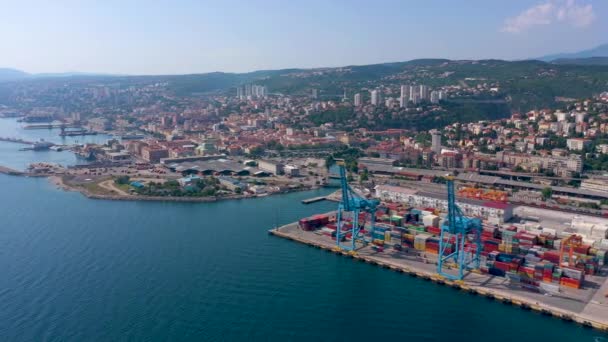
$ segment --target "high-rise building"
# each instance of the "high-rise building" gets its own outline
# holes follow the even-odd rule
[[[251,84],[246,84],[245,87],[245,94],[243,94],[247,97],[251,96],[252,94],[252,88]]]
[[[72,121],[76,122],[80,122],[81,120],[81,116],[80,112],[72,112],[71,115]]]
[[[362,100],[361,95],[362,94],[358,93],[354,95],[354,105],[357,106],[357,107],[362,105]]]
[[[414,96],[417,94],[416,87],[412,85],[410,85],[409,88],[409,101],[414,101]]]
[[[440,90],[438,95],[439,99],[439,101],[442,101],[447,100],[447,92],[442,90]]]
[[[314,88],[313,87],[311,94],[311,95],[313,99],[317,99],[318,97],[318,89]]]
[[[428,100],[429,98],[429,90],[428,86],[424,85],[420,85],[419,88],[419,92],[420,100]]]
[[[411,95],[411,102],[415,105],[420,103],[420,94],[416,92]]]
[[[381,102],[381,95],[379,90],[377,89],[375,89],[371,91],[371,104],[375,106],[378,106]]]
[[[434,104],[438,103],[439,101],[439,92],[437,91],[432,91],[430,94],[430,102]]]
[[[407,104],[410,98],[403,95],[401,95],[399,99],[399,102],[400,108],[404,108],[407,107]]]
[[[410,87],[406,85],[401,85],[400,93],[400,97],[404,97],[408,99],[409,101]]]
[[[236,94],[237,98],[242,99],[243,95],[243,88],[240,86],[239,85],[236,89]]]
[[[441,145],[441,133],[437,130],[434,129],[430,131],[432,139],[432,144],[431,148],[436,154],[440,154],[442,146]]]

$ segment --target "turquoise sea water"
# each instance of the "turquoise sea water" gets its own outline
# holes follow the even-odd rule
[[[315,213],[334,209],[335,203],[322,202],[306,206],[300,200],[328,193],[327,189],[248,200],[226,201],[214,203],[131,202],[90,200],[77,193],[57,190],[44,179],[0,176],[0,341],[376,341],[382,339],[389,341],[603,341],[598,332],[461,292],[268,235],[267,230],[276,224],[284,224]],[[20,154],[0,150],[0,164],[11,165]]]
[[[299,203],[301,199],[324,194],[323,190],[248,200],[196,204],[104,201],[87,199],[79,194],[56,190],[46,180],[0,176],[0,215],[2,219],[0,226],[0,341],[305,341],[330,341],[390,339],[417,341],[552,341],[595,341],[598,332],[461,292],[268,235],[267,230],[277,222],[283,224],[313,213],[333,209],[334,203],[322,203],[306,206]]]

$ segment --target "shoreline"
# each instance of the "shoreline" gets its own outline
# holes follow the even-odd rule
[[[217,197],[188,197],[156,196],[127,195],[113,194],[99,194],[93,193],[89,190],[83,187],[78,187],[71,185],[65,183],[62,175],[46,175],[40,177],[47,177],[50,183],[62,190],[72,192],[78,192],[87,198],[92,199],[122,201],[143,201],[166,202],[206,203],[227,200],[239,200],[261,198],[275,195],[284,194],[301,191],[306,191],[319,189],[321,187],[299,189],[288,191],[268,193],[261,195],[236,195]]]
[[[71,192],[79,192],[85,197],[91,199],[122,201],[143,201],[166,202],[206,203],[227,200],[238,200],[259,198],[302,191],[317,190],[322,186],[296,189],[285,191],[268,193],[257,195],[233,195],[218,197],[189,197],[157,196],[128,195],[114,194],[104,194],[94,193],[84,187],[80,187],[66,183],[63,178],[67,175],[61,174],[43,174],[33,173],[26,171],[20,171],[6,166],[0,165],[0,174],[4,174],[10,176],[22,177],[45,178],[58,189]]]

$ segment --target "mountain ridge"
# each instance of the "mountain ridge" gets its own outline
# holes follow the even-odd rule
[[[590,49],[588,49],[576,52],[551,54],[539,57],[533,59],[547,62],[551,62],[555,60],[564,59],[575,59],[595,57],[608,57],[608,43],[605,43]]]

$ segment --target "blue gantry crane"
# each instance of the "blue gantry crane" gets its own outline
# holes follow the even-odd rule
[[[342,197],[338,207],[337,216],[337,223],[336,240],[337,248],[352,251],[356,250],[356,240],[365,241],[359,232],[365,227],[366,220],[359,222],[360,213],[367,213],[366,217],[370,215],[370,232],[373,236],[376,209],[380,202],[375,199],[367,199],[362,197],[355,193],[353,189],[349,186],[346,175],[345,164],[343,160],[338,160],[337,164],[339,168]],[[343,230],[345,223],[345,219],[348,214],[352,219],[352,227],[347,230]],[[342,244],[342,238],[350,233],[351,237],[350,245]]]
[[[480,265],[481,239],[481,232],[482,226],[480,218],[470,218],[465,216],[456,204],[454,185],[454,176],[445,176],[447,185],[448,197],[448,213],[447,220],[442,224],[441,231],[437,273],[451,280],[463,280],[465,269],[478,269]],[[445,272],[445,262],[456,264],[458,273],[455,275]],[[464,243],[468,238],[472,239],[472,244],[467,247]]]

